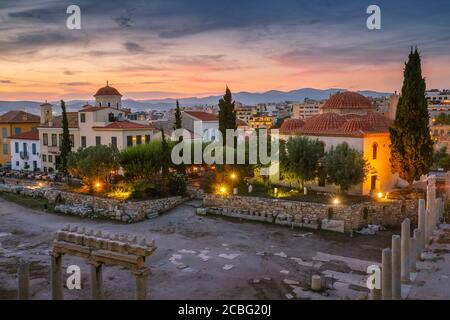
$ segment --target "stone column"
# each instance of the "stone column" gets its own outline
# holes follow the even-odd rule
[[[51,273],[52,295],[52,299],[55,300],[63,300],[63,293],[62,272],[61,273],[62,265],[62,256],[58,254],[52,252],[51,255]]]
[[[391,249],[387,248],[382,250],[382,300],[391,300],[392,298],[392,256]]]
[[[427,210],[428,210],[431,217],[430,222],[433,222],[436,220],[435,215],[435,204],[436,194],[435,183],[436,179],[434,175],[432,175],[428,177],[427,191]],[[429,224],[429,237],[431,234],[432,230],[434,230],[433,223]]]
[[[102,300],[103,298],[103,291],[102,270],[102,265],[103,264],[91,262],[93,263],[90,263],[91,279],[91,295],[93,300]]]
[[[30,299],[29,290],[29,283],[30,279],[29,274],[29,264],[27,263],[22,262],[19,264],[18,273],[18,299],[21,300],[28,300]]]
[[[393,235],[392,238],[392,299],[397,300],[402,300],[401,291],[401,239],[399,235]]]
[[[401,226],[401,283],[410,283],[410,264],[409,260],[410,252],[410,221],[407,217],[403,222]]]
[[[417,270],[416,271],[417,251],[417,240],[416,233],[417,229],[414,230],[414,235],[410,240],[410,254],[409,258],[410,264],[410,272],[416,272]]]
[[[421,257],[422,249],[420,246],[420,239],[422,239],[422,231],[419,229],[415,229],[413,235],[416,240],[416,258],[415,256],[416,262],[421,260]]]
[[[136,299],[139,300],[146,300],[147,298],[147,282],[149,271],[148,269],[141,269],[143,270],[138,270],[133,272],[136,278]]]
[[[426,231],[425,233],[426,227],[426,210],[425,208],[426,204],[424,199],[419,199],[418,206],[418,227],[420,230],[420,237],[419,242],[420,250],[423,250],[425,246],[426,240],[425,242]]]

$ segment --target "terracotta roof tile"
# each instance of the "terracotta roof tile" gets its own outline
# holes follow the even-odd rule
[[[279,133],[282,134],[294,134],[300,130],[304,125],[305,123],[303,120],[299,119],[287,119],[285,120],[284,120],[280,128]]]
[[[204,121],[218,121],[219,119],[218,115],[217,115],[210,113],[198,111],[185,111],[183,112],[199,120]]]
[[[22,111],[9,111],[0,116],[0,123],[40,123],[40,117],[36,115]]]
[[[94,96],[94,97],[97,96],[122,96],[117,89],[113,88],[108,85],[104,87],[103,87],[98,90]]]
[[[369,109],[373,107],[369,99],[360,94],[353,92],[341,92],[333,95],[329,98],[323,106],[322,109],[326,110],[329,109]]]
[[[94,127],[92,128],[99,129],[117,129],[121,130],[134,129],[148,129],[150,130],[155,129],[153,126],[147,125],[142,124],[126,120],[122,120],[124,121],[116,121],[109,124],[103,127]]]
[[[15,135],[8,138],[12,139],[29,140],[39,140],[39,132],[36,130],[31,130],[31,131],[20,133],[22,134]]]

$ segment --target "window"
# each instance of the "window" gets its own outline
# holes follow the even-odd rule
[[[2,138],[7,138],[8,134],[7,133],[7,128],[2,128]]]
[[[48,155],[48,162],[52,163],[53,161],[53,156],[52,155]]]
[[[19,153],[19,143],[17,142],[15,142],[15,152],[16,154]]]
[[[97,147],[99,145],[101,145],[101,137],[100,136],[96,136],[95,139]]]
[[[136,144],[138,145],[142,144],[142,136],[141,135],[137,135],[136,138]]]
[[[3,144],[3,153],[4,155],[8,155],[8,144]]]
[[[15,128],[14,131],[15,131],[15,135],[17,135],[21,134],[21,128]]]
[[[16,167],[19,167],[20,164],[19,161],[16,161]]]
[[[84,148],[86,147],[86,136],[81,136],[81,147]]]
[[[73,135],[69,135],[70,144],[73,149],[74,145],[74,135],[72,134]]]
[[[117,137],[113,136],[112,138],[111,136],[111,145],[118,147],[117,146]]]
[[[378,144],[376,143],[374,143],[372,147],[372,156],[373,160],[376,160],[377,158],[377,154]]]
[[[145,135],[145,143],[148,143],[146,144],[150,143],[150,135]]]
[[[133,145],[133,137],[131,136],[127,136],[127,147],[129,147]]]
[[[48,135],[49,134],[45,133],[43,135],[43,145],[48,146]]]
[[[28,150],[27,145],[28,147],[27,143],[23,143],[23,151],[24,155],[27,155],[28,154]]]
[[[36,170],[37,168],[37,162],[35,159],[33,162],[33,170]]]
[[[37,148],[35,143],[33,143],[32,146],[32,154],[35,155],[37,154]]]
[[[109,101],[108,103],[108,107],[111,107],[111,103]]]
[[[52,142],[52,146],[57,146],[57,138],[58,140],[57,134],[52,134],[51,136]]]
[[[47,162],[47,158],[46,154],[43,154],[42,157],[43,162]]]
[[[80,113],[80,121],[81,123],[85,123],[86,122],[86,118],[85,115],[86,117],[85,113]]]

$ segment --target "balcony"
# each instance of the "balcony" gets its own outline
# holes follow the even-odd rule
[[[20,152],[20,158],[23,160],[29,160],[29,154],[26,152],[22,152],[24,151]]]
[[[58,155],[60,154],[60,150],[58,146],[48,146],[47,149],[48,149],[48,153],[52,154],[56,154]]]

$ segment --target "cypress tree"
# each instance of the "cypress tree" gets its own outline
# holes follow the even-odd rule
[[[390,130],[391,146],[391,167],[393,173],[398,173],[400,177],[409,183],[411,189],[413,181],[417,179],[423,174],[427,174],[429,169],[432,164],[433,148],[433,142],[430,135],[429,124],[429,117],[425,93],[426,87],[425,80],[422,75],[420,54],[417,49],[410,51],[408,62],[405,64],[404,73],[404,78],[401,95],[398,104],[394,123]]]
[[[175,119],[175,123],[174,128],[175,130],[178,129],[182,128],[182,124],[181,113],[179,102],[180,101],[176,100],[176,104]]]
[[[65,103],[62,99],[61,101],[62,117],[62,127],[63,131],[60,148],[60,168],[61,172],[66,173],[67,171],[67,159],[69,154],[71,150],[71,144],[69,132],[67,113],[66,110]]]
[[[236,125],[236,120],[235,103],[232,99],[232,95],[230,90],[227,85],[225,95],[220,99],[219,104],[219,129],[223,137],[224,146],[226,143],[226,129],[231,129],[236,130],[237,126]]]

